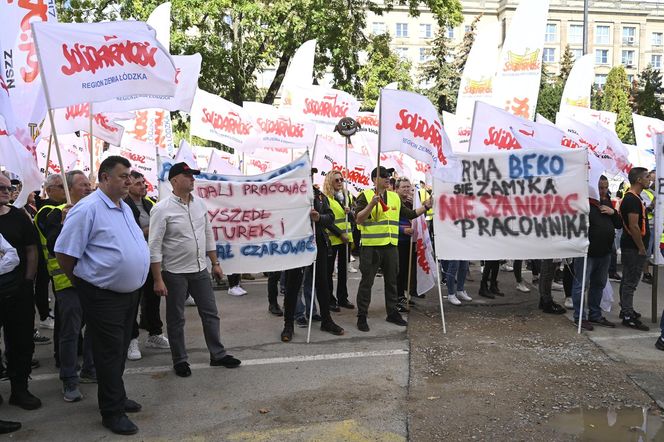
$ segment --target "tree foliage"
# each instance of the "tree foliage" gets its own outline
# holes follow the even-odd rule
[[[599,109],[617,113],[616,132],[619,137],[624,143],[635,144],[635,139],[632,127],[632,109],[629,101],[630,93],[630,84],[627,78],[625,68],[621,65],[612,68],[609,72],[604,89]]]
[[[569,45],[567,45],[562,55],[560,63],[560,73],[559,77],[563,87],[568,79],[574,64],[574,57]]]
[[[645,116],[664,120],[664,112],[662,111],[664,88],[662,85],[662,75],[660,71],[655,69],[649,64],[638,76],[635,89],[633,106],[635,113]]]
[[[361,97],[363,101],[362,110],[366,110],[373,111],[380,92],[380,89],[392,82],[398,82],[401,90],[412,90],[412,79],[410,73],[411,63],[401,57],[389,48],[391,39],[389,34],[380,34],[372,37],[368,49],[368,55],[366,64],[359,69],[358,76],[362,85],[362,93]]]
[[[540,114],[551,121],[555,121],[556,114],[559,110],[564,88],[564,83],[560,75],[553,75],[549,70],[549,66],[542,62],[540,85],[539,94],[537,102],[536,113]]]

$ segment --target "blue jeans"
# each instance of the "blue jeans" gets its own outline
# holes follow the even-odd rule
[[[468,270],[468,261],[452,260],[445,262],[447,270],[446,273],[446,280],[448,291],[448,295],[456,295],[456,291],[463,291],[464,289],[466,277]]]
[[[587,316],[584,309],[583,319],[588,318],[591,320],[599,320],[603,315],[600,307],[603,291],[608,279],[608,271],[611,260],[611,254],[601,257],[587,257],[586,281],[586,285],[589,286],[588,293],[588,308],[589,312]],[[581,288],[583,273],[583,264],[584,258],[574,258],[574,279],[572,289],[572,296],[574,308],[574,319],[578,321],[580,309],[581,293]]]
[[[78,365],[78,346],[83,318],[83,313],[78,292],[73,287],[54,292],[57,300],[56,307],[58,310],[59,319],[58,324],[58,331],[60,363],[60,379],[66,383],[79,384],[79,375],[77,371]],[[83,340],[83,359],[82,372],[88,376],[96,376],[95,368],[93,360],[92,345],[87,327],[86,328]]]
[[[308,317],[311,309],[312,288],[313,278],[313,266],[309,266],[304,271],[303,283],[301,292],[298,294],[294,318],[295,320]],[[314,301],[314,306],[313,315],[317,314],[317,309]],[[304,296],[304,302],[301,300]]]

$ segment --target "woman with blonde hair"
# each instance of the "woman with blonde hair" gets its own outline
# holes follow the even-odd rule
[[[351,197],[344,185],[344,178],[340,171],[333,170],[326,175],[323,187],[323,193],[328,199],[331,208],[335,216],[335,226],[340,230],[339,234],[328,230],[331,247],[328,259],[328,282],[330,289],[330,310],[340,312],[339,306],[353,310],[354,306],[348,299],[347,282],[347,262],[350,245],[353,241],[351,224],[350,220],[354,215],[350,208],[352,202]],[[332,294],[334,263],[338,256],[336,300]]]

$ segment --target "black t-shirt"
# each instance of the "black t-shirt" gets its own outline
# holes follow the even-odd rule
[[[647,247],[650,233],[648,223],[644,218],[645,206],[640,196],[637,196],[630,192],[627,192],[622,201],[620,207],[620,212],[622,219],[624,228],[620,243],[621,248],[637,249],[637,247],[629,232],[626,227],[629,225],[628,214],[633,213],[638,214],[638,225],[640,228],[645,225],[645,234],[641,236],[645,247]]]
[[[0,233],[17,251],[20,260],[18,273],[22,278],[25,274],[26,260],[26,250],[28,246],[39,244],[38,238],[36,230],[29,217],[24,211],[9,205],[10,209],[9,212],[0,216]]]

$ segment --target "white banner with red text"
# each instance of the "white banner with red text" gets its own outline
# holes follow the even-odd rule
[[[100,138],[112,145],[117,146],[121,144],[124,129],[125,128],[114,121],[134,119],[134,113],[125,112],[121,113],[93,113],[91,125],[89,110],[90,106],[89,102],[84,104],[73,105],[65,108],[53,110],[54,123],[58,134],[70,134],[79,131],[90,132],[92,125],[92,132],[94,137]],[[52,134],[50,119],[46,117],[41,132],[42,137],[48,137]]]

